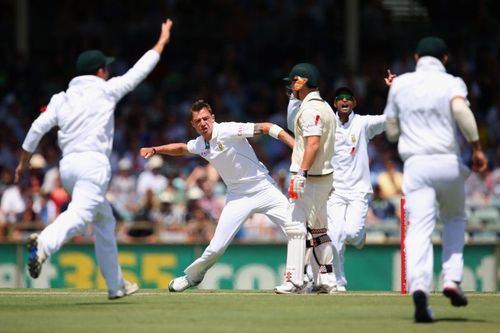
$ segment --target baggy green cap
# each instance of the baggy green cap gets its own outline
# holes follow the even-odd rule
[[[419,56],[432,56],[437,58],[441,58],[445,54],[447,53],[448,49],[446,43],[440,37],[428,36],[430,37],[425,37],[420,40],[417,45],[416,52]]]
[[[104,55],[102,51],[93,49],[95,50],[88,50],[83,52],[78,56],[76,64],[76,68],[78,75],[91,75],[95,74],[97,70],[101,67],[106,66],[110,64],[114,61],[115,57],[108,57]]]
[[[307,86],[315,88],[320,86],[320,75],[318,69],[313,65],[309,63],[299,63],[294,66],[290,72],[288,79],[293,82],[295,76],[299,76],[303,78],[308,78]]]

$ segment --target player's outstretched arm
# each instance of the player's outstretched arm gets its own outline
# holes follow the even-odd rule
[[[155,154],[159,154],[173,156],[180,156],[189,155],[189,152],[185,143],[174,143],[170,144],[152,147],[144,147],[140,149],[140,154],[143,158],[148,159]]]
[[[267,134],[285,143],[292,149],[295,143],[294,138],[279,126],[275,124],[271,123],[256,123],[254,129],[254,135]]]
[[[157,42],[153,48],[157,53],[161,55],[163,51],[164,47],[164,46],[168,44],[170,40],[170,32],[173,24],[173,20],[167,19],[166,21],[162,23],[160,36]]]

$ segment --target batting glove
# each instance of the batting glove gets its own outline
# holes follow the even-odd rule
[[[288,191],[289,197],[292,200],[297,200],[301,198],[303,196],[305,188],[306,182],[306,175],[303,173],[299,172],[298,174],[292,176],[290,180]]]

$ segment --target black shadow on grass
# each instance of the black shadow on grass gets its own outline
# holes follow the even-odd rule
[[[73,305],[78,306],[112,306],[119,305],[124,306],[124,305],[128,306],[133,305],[133,303],[114,301],[109,301],[111,302],[107,302],[97,303],[99,302],[86,303],[80,302],[82,303],[73,303]]]
[[[480,319],[476,319],[458,318],[438,318],[433,320],[435,321],[433,322],[471,322],[482,323],[486,323],[490,321]]]

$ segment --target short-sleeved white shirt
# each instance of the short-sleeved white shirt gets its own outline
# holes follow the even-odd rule
[[[335,138],[335,149],[332,161],[334,172],[334,180],[333,185],[336,193],[342,194],[357,193],[372,193],[372,191],[367,147],[368,143],[374,136],[383,132],[385,128],[385,115],[370,115],[362,116],[351,112],[348,121],[343,124],[336,113],[337,123]]]
[[[459,155],[459,148],[456,137],[457,131],[451,108],[451,100],[456,96],[467,97],[467,89],[463,80],[447,73],[443,65],[437,58],[427,56],[419,59],[415,72],[407,73],[397,77],[393,81],[389,91],[388,101],[384,113],[388,119],[399,118],[399,124],[401,132],[398,145],[399,154],[404,161],[414,155],[453,154]]]
[[[336,127],[334,113],[328,103],[321,98],[319,92],[313,91],[308,94],[302,102],[296,115],[294,121],[295,144],[293,148],[290,170],[292,172],[297,172],[300,168],[304,156],[305,146],[305,138],[309,136],[320,136],[320,148],[317,153],[314,162],[308,171],[310,175],[316,176],[329,174],[333,172],[331,161],[334,151],[334,139]]]
[[[246,138],[254,136],[254,123],[246,123],[228,122],[218,123],[214,122],[212,137],[207,146],[203,137],[201,136],[187,143],[187,148],[190,153],[199,155],[213,165],[218,172],[228,188],[228,192],[239,193],[247,193],[260,190],[265,187],[269,186],[271,180],[268,170],[258,159],[252,147],[249,143]]]

